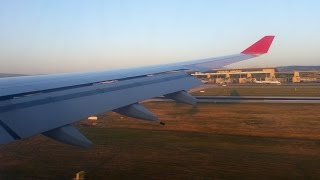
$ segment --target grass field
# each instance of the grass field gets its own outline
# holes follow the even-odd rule
[[[40,135],[32,138],[20,141],[0,147],[0,179],[72,179],[77,171],[85,170],[87,179],[214,179],[318,179],[320,175],[320,113],[316,110],[320,109],[320,104],[199,104],[195,107],[167,102],[152,102],[145,105],[156,113],[162,121],[166,122],[165,126],[120,116],[115,113],[108,113],[100,116],[98,125],[94,127],[83,127],[78,125],[80,129],[95,144],[92,149],[85,150],[55,142]]]
[[[282,85],[276,85],[246,86],[235,86],[229,85],[231,86],[216,86],[212,88],[210,88],[203,90],[206,92],[200,92],[198,91],[193,93],[194,95],[201,96],[201,95],[208,96],[228,96],[232,95],[247,96],[287,96],[308,97],[320,97],[320,86],[303,86],[299,85],[295,86],[291,85],[290,86]]]

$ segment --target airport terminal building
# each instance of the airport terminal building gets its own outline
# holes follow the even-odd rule
[[[320,71],[278,71],[278,69],[274,67],[268,67],[266,68],[255,68],[233,69],[219,69],[210,71],[205,73],[197,72],[193,73],[193,75],[202,80],[209,83],[223,84],[238,83],[256,83],[260,82],[269,83],[277,82],[284,83],[293,83],[310,82],[314,83],[316,82],[320,82]]]

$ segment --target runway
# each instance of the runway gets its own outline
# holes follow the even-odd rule
[[[271,96],[267,97],[257,96],[195,96],[198,100],[199,103],[320,103],[320,97],[281,97]],[[172,100],[163,97],[159,97],[159,98],[152,99],[152,101],[170,101]]]
[[[320,103],[320,98],[318,97],[271,97],[251,96],[196,96],[196,98],[200,101],[198,102],[207,103]]]

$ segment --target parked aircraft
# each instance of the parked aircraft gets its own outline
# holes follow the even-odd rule
[[[132,117],[161,123],[155,115],[139,103],[144,100],[159,96],[165,96],[179,102],[195,105],[197,101],[192,95],[188,94],[187,90],[194,87],[201,85],[201,81],[190,75],[189,71],[199,71],[204,72],[213,68],[217,69],[227,65],[258,56],[267,53],[275,36],[265,36],[251,46],[240,53],[234,55],[183,62],[138,68],[107,71],[88,72],[50,75],[30,76],[3,78],[0,79],[0,144],[6,144],[13,141],[30,137],[41,133],[46,136],[64,143],[82,147],[89,147],[93,144],[73,126],[73,123],[91,116],[100,114],[105,112],[112,111],[128,116]]]
[[[280,81],[276,80],[268,80],[260,81],[256,80],[252,82],[255,82],[253,83],[264,84],[275,84],[279,85],[282,83]]]

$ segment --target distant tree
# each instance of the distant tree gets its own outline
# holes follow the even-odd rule
[[[230,96],[240,96],[240,95],[236,89],[232,89],[230,93]]]

